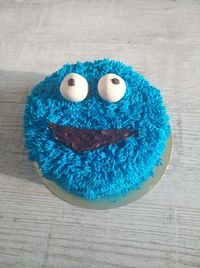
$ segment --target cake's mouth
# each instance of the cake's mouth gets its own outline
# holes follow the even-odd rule
[[[77,128],[70,126],[64,126],[55,124],[51,122],[48,123],[50,129],[51,129],[54,137],[56,141],[63,144],[77,152],[87,151],[97,149],[108,145],[117,143],[130,137],[137,135],[139,133],[135,130],[125,129],[115,129],[99,130],[93,129]]]

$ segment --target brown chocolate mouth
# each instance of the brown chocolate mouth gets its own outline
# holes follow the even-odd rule
[[[57,125],[51,122],[48,123],[50,129],[52,130],[54,138],[60,143],[64,144],[75,151],[80,152],[85,151],[92,150],[112,144],[119,142],[133,136],[137,135],[138,133],[137,131],[128,129],[114,129],[100,130],[92,129],[76,128],[71,126],[67,126]]]

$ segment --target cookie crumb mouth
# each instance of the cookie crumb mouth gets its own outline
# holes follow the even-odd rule
[[[55,140],[63,144],[77,152],[81,152],[86,151],[98,149],[98,148],[110,145],[110,144],[114,144],[133,136],[138,135],[138,131],[129,129],[104,129],[100,130],[92,129],[80,128],[76,128],[71,126],[67,126],[59,125],[49,122],[48,125],[52,132]]]

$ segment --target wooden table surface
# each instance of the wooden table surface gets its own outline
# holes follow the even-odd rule
[[[200,0],[136,1],[88,1],[73,0],[67,1],[45,1],[2,0],[0,6],[0,181],[0,268],[27,268],[40,267],[73,268],[132,267],[143,268],[200,267]],[[173,153],[169,169],[158,185],[144,197],[136,202],[125,207],[103,211],[92,211],[71,206],[52,195],[40,181],[32,163],[27,160],[27,154],[23,144],[22,126],[23,108],[26,95],[30,92],[32,87],[46,75],[61,67],[66,62],[90,60],[106,57],[120,60],[132,65],[157,87],[161,89],[168,112],[170,114],[173,133]]]

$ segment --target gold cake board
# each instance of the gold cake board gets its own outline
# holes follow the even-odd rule
[[[154,176],[149,178],[144,182],[139,190],[130,191],[129,193],[124,196],[116,198],[112,198],[95,200],[89,200],[85,199],[63,190],[52,181],[45,178],[42,174],[37,163],[35,161],[35,166],[38,173],[42,181],[51,192],[61,199],[73,205],[89,209],[109,209],[119,207],[133,202],[140,198],[148,192],[158,183],[162,176],[165,172],[169,163],[172,150],[172,135],[168,139],[166,149],[162,157],[162,165],[160,165],[154,169]]]

